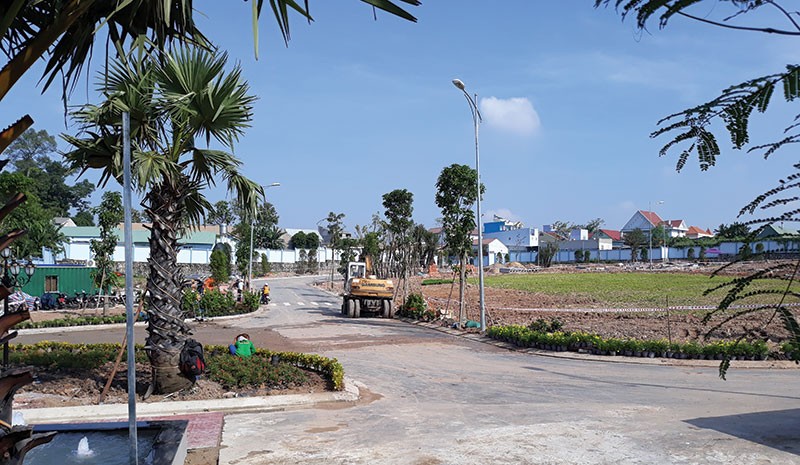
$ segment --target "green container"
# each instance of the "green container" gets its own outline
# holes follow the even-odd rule
[[[30,281],[22,287],[22,291],[33,296],[40,296],[47,292],[60,292],[70,295],[84,291],[88,294],[94,294],[97,289],[94,284],[90,273],[96,269],[93,267],[70,265],[42,265],[37,267]],[[24,270],[22,273],[24,277]]]

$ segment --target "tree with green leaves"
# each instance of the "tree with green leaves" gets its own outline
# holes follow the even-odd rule
[[[435,200],[436,204],[442,211],[442,225],[445,237],[445,244],[450,255],[457,257],[459,265],[459,326],[463,325],[465,317],[465,301],[466,267],[469,257],[472,253],[472,233],[476,226],[476,222],[473,210],[473,206],[478,198],[478,176],[476,171],[467,165],[453,164],[444,168],[437,179]],[[480,196],[484,193],[484,186],[480,185]]]
[[[722,224],[715,230],[715,234],[719,237],[727,239],[743,239],[751,234],[750,225],[740,222],[734,222],[729,225]]]
[[[579,225],[580,228],[587,230],[590,235],[595,233],[595,232],[599,231],[600,227],[606,222],[600,218],[596,218],[591,220],[584,225]]]
[[[214,203],[206,218],[207,224],[216,225],[232,225],[237,221],[228,201],[221,200]]]
[[[344,213],[335,213],[331,211],[326,218],[328,235],[328,242],[333,254],[333,260],[335,264],[336,252],[343,252],[342,243],[344,232],[344,227],[343,220],[345,216]],[[333,282],[333,277],[334,265],[331,269],[330,281]],[[346,277],[346,262],[345,265],[345,272],[341,275]]]
[[[641,229],[637,228],[625,234],[623,238],[623,243],[631,249],[631,261],[637,261],[640,252],[648,243],[648,239],[644,232]]]
[[[91,211],[87,210],[77,213],[72,219],[76,226],[95,226],[94,217]]]
[[[540,244],[538,249],[537,258],[538,264],[543,267],[547,268],[551,266],[553,259],[559,251],[559,247],[557,242],[553,241],[542,244]]]
[[[412,230],[414,223],[412,219],[413,209],[413,194],[405,189],[396,189],[382,196],[384,210],[384,214],[387,220],[386,225],[386,236],[387,242],[385,251],[391,276],[397,276],[403,283],[403,295],[401,301],[405,301],[405,297],[408,293],[408,274],[413,256],[412,251]],[[398,285],[394,291],[400,290]]]
[[[19,172],[1,172],[0,177],[0,198],[3,204],[13,196],[20,192],[27,194],[27,201],[12,211],[3,221],[2,226],[8,230],[19,229],[27,229],[27,234],[15,241],[12,246],[16,257],[42,257],[43,249],[47,249],[56,254],[63,252],[63,245],[66,239],[59,229],[52,221],[53,217],[41,204],[35,192],[36,181]]]
[[[215,283],[226,283],[230,277],[230,258],[222,248],[215,248],[212,252],[209,261],[209,265],[211,276]]]
[[[36,181],[32,191],[39,199],[42,206],[54,216],[61,217],[70,217],[70,210],[75,210],[79,213],[89,211],[89,199],[95,188],[94,184],[86,180],[74,182],[67,182],[71,173],[68,167],[60,160],[51,160],[50,155],[57,152],[55,139],[45,131],[37,131],[30,129],[17,138],[4,153],[8,153],[15,170]]]
[[[653,247],[660,247],[665,245],[666,231],[664,224],[659,224],[651,229],[648,233]]]
[[[338,242],[338,249],[340,253],[339,258],[339,265],[337,270],[342,276],[346,276],[348,263],[357,260],[356,251],[359,246],[359,242],[357,239],[348,237],[341,237]]]
[[[95,268],[91,274],[94,284],[103,294],[107,294],[107,289],[110,285],[114,287],[122,285],[122,280],[115,272],[114,252],[120,239],[117,233],[118,224],[124,220],[124,214],[121,193],[112,191],[107,191],[103,193],[100,205],[95,210],[97,215],[100,232],[99,240],[91,240],[90,247],[95,263]],[[108,300],[106,296],[103,300],[103,315],[106,315]]]
[[[782,100],[791,105],[800,101],[800,64],[790,63],[782,69],[726,87],[716,98],[662,118],[651,137],[670,137],[658,154],[662,156],[679,149],[676,168],[680,172],[691,156],[696,156],[701,170],[708,170],[716,164],[716,158],[722,154],[715,132],[716,125],[723,127],[734,149],[759,153],[766,159],[779,150],[800,142],[800,128],[796,116],[788,118],[773,140],[752,142],[750,137],[753,117],[768,112],[774,100]],[[614,5],[624,17],[634,15],[638,29],[644,31],[651,20],[657,20],[660,28],[666,27],[671,20],[680,19],[697,22],[714,27],[784,36],[800,36],[797,12],[783,6],[786,2],[778,0],[718,0],[714,8],[697,11],[701,0],[649,0],[633,2],[622,0],[595,0],[595,6]],[[709,290],[727,292],[717,309],[706,316],[704,323],[720,312],[728,312],[732,305],[755,303],[757,308],[735,312],[709,330],[708,334],[743,315],[759,311],[772,313],[765,321],[780,321],[790,335],[791,344],[800,349],[800,327],[795,308],[783,305],[787,298],[795,296],[790,290],[800,264],[800,260],[793,264],[782,264],[783,268],[767,267],[743,278],[739,277]],[[770,225],[797,221],[794,190],[798,188],[800,165],[795,165],[796,171],[780,181],[778,186],[760,195],[739,211],[739,216],[754,214],[756,209],[770,211],[768,217],[745,221],[744,226],[759,226],[754,235]],[[765,279],[779,279],[790,275],[789,284],[780,284],[784,291],[777,291],[774,303],[764,304],[765,296],[751,290],[751,283]],[[724,379],[731,362],[726,358],[720,365],[719,375]],[[742,250],[739,259],[746,259],[749,252]],[[723,231],[718,233],[737,234],[742,231]],[[757,335],[760,328],[754,328],[750,335]],[[800,357],[800,351],[794,350],[795,357]],[[705,254],[705,248],[701,248],[701,259]]]
[[[427,270],[430,265],[434,263],[434,258],[438,248],[438,234],[428,230],[423,224],[418,224],[414,227],[412,235],[415,263],[424,270]]]
[[[262,253],[260,262],[261,266],[261,274],[265,276],[271,271],[271,267],[266,253]]]
[[[291,236],[289,243],[291,249],[302,249],[306,248],[307,237],[306,233],[302,231],[298,231],[298,232]]]
[[[195,381],[182,376],[178,369],[178,358],[191,329],[183,320],[180,304],[182,278],[177,264],[178,236],[199,225],[212,206],[203,195],[204,190],[222,180],[242,208],[255,210],[258,198],[263,196],[262,187],[240,174],[241,162],[228,152],[199,147],[195,142],[212,140],[229,150],[251,122],[253,98],[237,67],[226,73],[227,57],[202,50],[182,48],[163,56],[160,60],[136,59],[115,62],[107,74],[100,77],[98,87],[106,99],[98,105],[86,104],[71,114],[83,130],[76,136],[63,136],[73,149],[64,155],[75,170],[101,169],[101,185],[113,178],[121,182],[122,112],[129,111],[131,116],[132,165],[134,188],[144,196],[142,204],[151,220],[149,274],[146,288],[149,293],[147,350],[152,368],[152,390],[157,393],[170,393],[189,386]]]

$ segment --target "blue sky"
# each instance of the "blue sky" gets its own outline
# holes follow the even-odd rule
[[[310,25],[296,17],[289,46],[285,47],[271,16],[262,18],[259,61],[254,58],[248,2],[195,1],[203,31],[243,67],[253,93],[258,96],[253,125],[235,149],[247,175],[261,184],[282,183],[266,192],[281,217],[280,227],[312,227],[330,211],[345,213],[346,227],[369,223],[372,214],[381,211],[381,195],[401,187],[414,193],[414,219],[432,228],[440,214],[434,202],[435,182],[442,168],[453,163],[475,164],[472,118],[466,100],[450,81],[459,77],[478,98],[485,120],[480,129],[481,175],[487,190],[482,204],[485,221],[496,214],[536,227],[559,220],[581,224],[599,216],[606,229],[619,229],[638,210],[663,200],[654,210],[664,219],[684,219],[688,224],[714,229],[721,223],[732,223],[741,207],[788,173],[796,159],[788,149],[768,158],[731,150],[726,135],[717,131],[724,154],[713,169],[701,173],[694,158],[680,174],[674,170],[678,152],[659,159],[658,151],[668,138],[649,139],[660,118],[716,96],[725,86],[776,71],[794,60],[797,46],[787,38],[719,29],[675,17],[667,29],[639,33],[630,19],[624,22],[612,9],[594,9],[591,1],[550,0],[427,2],[411,11],[420,20],[416,25],[379,12],[375,22],[370,7],[356,0],[316,1],[309,6],[316,21]],[[4,101],[8,122],[27,111],[36,119],[35,127],[56,134],[75,130],[65,126],[59,91],[53,88],[43,95],[33,88],[39,75],[29,74]],[[792,116],[786,105],[776,105],[754,123],[753,143],[777,140]],[[69,104],[98,101],[84,81],[73,94]],[[226,196],[221,188],[208,193],[213,202]],[[696,13],[721,15],[707,5]]]

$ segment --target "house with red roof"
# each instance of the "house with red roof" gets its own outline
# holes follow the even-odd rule
[[[616,230],[604,229],[599,229],[591,235],[591,239],[610,239],[612,242],[612,248],[616,249],[623,247],[624,243],[621,231]]]
[[[690,226],[686,234],[686,238],[697,239],[707,237],[712,237],[715,235],[708,229],[704,230],[696,226]]]
[[[621,230],[622,236],[636,229],[640,229],[647,234],[650,231],[658,226],[664,227],[664,234],[670,238],[687,236],[689,228],[684,221],[679,219],[675,220],[662,220],[656,212],[639,210],[630,219]]]

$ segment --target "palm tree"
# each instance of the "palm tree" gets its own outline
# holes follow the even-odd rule
[[[263,191],[261,187],[238,172],[241,162],[228,152],[197,147],[196,141],[204,139],[207,146],[212,139],[229,151],[251,121],[253,96],[249,95],[247,84],[241,81],[239,67],[225,73],[226,57],[203,49],[182,48],[155,61],[147,58],[131,62],[115,61],[98,82],[98,91],[107,98],[98,105],[84,105],[71,115],[82,126],[79,136],[63,136],[74,149],[64,155],[73,168],[82,172],[91,169],[101,169],[101,186],[113,178],[119,181],[122,177],[121,147],[122,143],[121,115],[124,110],[130,113],[132,146],[132,177],[135,187],[143,196],[142,206],[151,219],[147,314],[148,320],[146,347],[152,370],[152,391],[158,393],[169,393],[190,386],[195,380],[183,377],[178,368],[179,354],[190,332],[180,308],[181,276],[177,266],[178,238],[181,233],[199,224],[213,206],[203,197],[203,191],[218,179],[226,181],[228,190],[243,211],[254,211]]]
[[[161,51],[174,41],[210,47],[209,40],[195,27],[193,0],[139,0],[119,1],[97,0],[3,0],[0,5],[0,51],[10,59],[0,71],[0,100],[37,60],[46,56],[46,66],[42,78],[45,90],[52,82],[61,82],[65,96],[79,75],[84,64],[92,54],[97,30],[106,29],[110,40],[105,44],[119,54],[123,52],[123,46],[130,40]],[[270,0],[269,4],[285,42],[289,40],[289,15],[292,10],[310,22],[309,3],[305,1],[305,8],[292,0]],[[361,0],[372,6],[409,21],[417,19],[390,0]],[[263,1],[252,1],[253,35],[256,57],[258,53],[258,23],[263,5]],[[421,3],[417,0],[399,0],[415,7]]]

